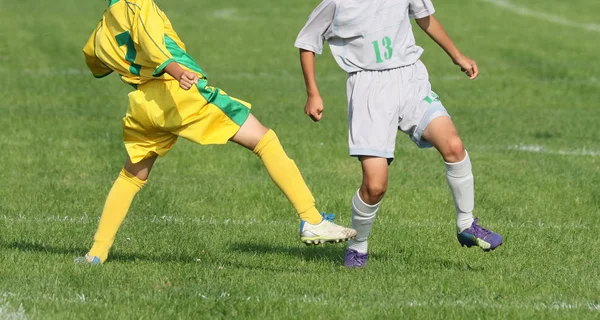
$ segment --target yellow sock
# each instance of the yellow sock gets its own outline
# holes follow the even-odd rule
[[[274,131],[269,130],[254,149],[254,153],[260,157],[271,178],[282,191],[292,204],[296,210],[300,218],[311,224],[317,224],[321,222],[322,218],[315,206],[315,201],[294,161],[289,158],[283,149]]]
[[[107,258],[109,250],[113,243],[116,234],[127,213],[133,199],[136,194],[143,186],[146,182],[139,179],[123,169],[118,177],[109,193],[102,213],[97,232],[94,237],[94,244],[88,254],[91,256],[98,256],[103,263]]]

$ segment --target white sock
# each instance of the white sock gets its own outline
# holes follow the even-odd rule
[[[474,180],[471,163],[468,153],[467,152],[465,157],[462,161],[455,163],[445,163],[446,167],[446,175],[448,183],[452,193],[455,205],[457,217],[457,227],[460,232],[470,227],[474,220],[472,212],[474,207]]]
[[[368,242],[367,240],[370,233],[371,227],[374,221],[381,202],[374,205],[367,204],[361,199],[358,190],[352,200],[352,226],[357,232],[355,239],[350,240],[348,247],[349,249],[353,249],[361,253],[367,253],[368,247]]]

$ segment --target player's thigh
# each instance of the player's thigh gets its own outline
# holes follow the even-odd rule
[[[165,156],[173,147],[177,140],[177,136],[169,132],[141,128],[131,122],[131,119],[126,117],[124,121],[123,141],[131,163],[138,163],[143,160],[157,156]]]
[[[453,122],[450,117],[443,116],[445,117],[438,117],[429,122],[424,131],[422,137],[436,148],[443,147],[448,144],[453,140],[460,139],[458,132]]]
[[[462,141],[452,121],[449,117],[438,117],[430,122],[424,132],[423,137],[426,141],[430,142],[440,153],[446,162],[450,162],[452,163],[460,161],[467,155]]]
[[[224,144],[237,134],[240,129],[247,121],[250,115],[251,105],[244,101],[229,96],[221,89],[207,86],[201,81],[196,91],[194,88],[185,92],[181,92],[177,97],[177,106],[180,115],[183,120],[181,126],[172,131],[180,136],[197,143],[202,144]]]
[[[348,99],[349,147],[351,156],[371,156],[392,159],[394,155],[397,132],[398,110],[400,98],[396,82],[391,71],[370,71],[351,74],[348,79],[347,86]]]
[[[387,190],[388,182],[388,159],[379,157],[360,157],[363,173],[363,180],[359,192],[361,199],[367,203],[373,205],[380,202]]]
[[[230,140],[234,142],[251,150],[255,149],[255,148],[268,131],[269,129],[264,126],[251,114],[250,114],[245,122],[238,131]]]
[[[156,100],[147,100],[147,92],[135,91],[128,96],[130,101],[128,110],[126,115],[123,119],[123,141],[131,163],[135,164],[152,157],[157,156],[164,156],[175,144],[177,140],[177,136],[170,132],[163,130],[156,125],[156,121],[152,117],[152,109],[158,108]]]
[[[451,122],[449,114],[441,102],[437,94],[431,90],[431,86],[425,66],[419,61],[413,65],[403,70],[406,74],[405,81],[402,86],[407,100],[401,109],[398,127],[402,132],[406,133],[417,146],[421,148],[429,148],[433,146],[431,142],[424,136],[426,130],[432,122],[440,118],[446,118]]]
[[[358,158],[361,162],[361,164],[363,175],[363,184],[368,185],[372,185],[385,186],[387,187],[389,171],[388,159],[380,157],[366,156],[362,156]]]

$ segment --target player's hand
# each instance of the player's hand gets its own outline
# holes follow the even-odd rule
[[[323,101],[321,97],[317,95],[318,96],[309,96],[306,103],[305,108],[305,114],[309,116],[312,120],[316,122],[321,120],[323,111],[324,110]]]
[[[477,65],[475,61],[465,56],[462,56],[457,59],[454,60],[454,63],[460,67],[462,72],[464,72],[469,78],[471,80],[475,79],[478,75],[478,69]]]
[[[178,80],[181,88],[185,90],[188,90],[198,83],[199,77],[197,74],[189,71],[184,70],[181,74]]]

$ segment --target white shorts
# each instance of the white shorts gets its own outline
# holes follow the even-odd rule
[[[373,156],[394,159],[396,134],[398,130],[406,133],[421,148],[432,147],[430,143],[422,139],[423,132],[429,123],[434,119],[441,116],[450,116],[436,94],[432,91],[428,76],[427,69],[421,61],[417,61],[414,65],[404,67],[379,71],[362,71],[349,74],[347,81],[347,94],[349,110],[349,144],[351,156]]]

